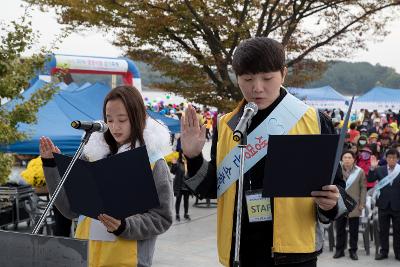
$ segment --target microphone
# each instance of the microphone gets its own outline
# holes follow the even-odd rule
[[[233,138],[234,141],[239,142],[244,136],[247,130],[249,123],[254,115],[256,115],[258,111],[258,105],[253,102],[251,102],[245,105],[243,114],[239,122],[234,131]]]
[[[73,128],[87,131],[92,132],[99,132],[103,133],[107,131],[108,130],[108,126],[105,122],[101,121],[102,120],[92,122],[90,121],[82,121],[76,120],[71,122],[71,125]]]

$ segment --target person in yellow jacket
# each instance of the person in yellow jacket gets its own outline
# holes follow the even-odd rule
[[[267,153],[267,139],[269,134],[324,134],[335,133],[330,118],[305,104],[291,95],[282,87],[287,71],[285,64],[285,53],[281,44],[272,39],[264,37],[256,37],[241,42],[234,53],[232,65],[237,77],[238,85],[244,97],[235,110],[221,117],[216,128],[216,132],[213,137],[210,163],[203,159],[202,150],[205,143],[205,128],[198,120],[194,109],[190,106],[186,109],[184,118],[181,122],[181,139],[183,152],[188,161],[188,173],[191,181],[186,184],[201,198],[218,198],[217,225],[217,237],[219,261],[223,266],[232,266],[234,257],[236,214],[237,184],[239,160],[232,152],[238,144],[232,140],[233,131],[238,123],[246,103],[253,102],[258,106],[258,113],[253,117],[248,130],[249,144],[246,148],[246,164],[250,166],[244,177],[244,188],[241,231],[240,258],[241,267],[278,266],[316,267],[317,255],[322,251],[323,233],[321,222],[327,223],[344,213],[346,209],[341,193],[336,185],[327,185],[306,198],[262,198],[261,194],[253,193],[263,189],[264,155],[255,160],[255,156]],[[254,199],[262,203],[262,212],[257,212],[247,205]],[[342,176],[339,169],[335,181],[343,187]],[[287,166],[290,167],[290,151],[281,151],[287,154]],[[312,159],[310,159],[310,168],[312,168]]]
[[[95,132],[91,136],[83,151],[83,159],[94,161],[141,146],[145,144],[152,167],[154,180],[159,198],[160,206],[149,210],[145,213],[133,215],[121,220],[112,217],[106,214],[100,214],[96,220],[75,213],[70,209],[69,200],[63,188],[54,203],[64,216],[71,219],[79,217],[75,238],[89,239],[89,267],[147,267],[151,266],[157,235],[164,233],[172,225],[172,206],[173,202],[172,181],[168,167],[163,157],[169,149],[169,131],[158,122],[148,117],[140,93],[136,88],[128,86],[119,86],[110,91],[105,99],[103,109],[104,118],[110,129],[104,133]],[[43,163],[43,167],[48,189],[52,195],[61,179],[52,153],[60,153],[60,151],[47,136],[40,139],[40,153]],[[121,205],[135,205],[135,203],[121,203]]]

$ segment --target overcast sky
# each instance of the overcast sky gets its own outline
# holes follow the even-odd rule
[[[398,73],[400,73],[400,60],[399,56],[400,46],[400,18],[389,25],[388,29],[392,32],[382,41],[377,43],[373,42],[368,42],[368,51],[356,51],[351,58],[345,59],[349,61],[365,61],[374,64],[378,63],[382,65],[395,68]],[[113,46],[110,42],[112,36],[105,36],[94,31],[88,31],[83,34],[77,34],[75,33],[71,35],[58,45],[59,49],[53,52],[60,53],[78,55],[116,57],[123,53],[119,48]],[[62,26],[57,23],[54,13],[43,13],[35,9],[31,12],[33,17],[32,18],[33,29],[41,34],[39,45],[47,46],[54,40],[56,35],[60,33]],[[1,0],[2,6],[0,10],[0,20],[4,22],[8,22],[19,17],[24,13],[24,9],[20,6],[23,2],[20,0]]]

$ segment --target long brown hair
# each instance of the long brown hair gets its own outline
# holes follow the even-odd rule
[[[140,93],[135,87],[131,86],[124,85],[116,87],[110,91],[107,95],[104,100],[103,109],[103,117],[105,122],[107,122],[106,113],[106,106],[109,100],[113,100],[120,99],[123,103],[127,111],[131,127],[130,143],[132,144],[133,149],[137,141],[139,141],[140,145],[144,145],[144,139],[143,134],[146,124],[146,119],[147,115],[146,110],[142,97]],[[116,141],[109,130],[104,133],[105,140],[109,146],[110,150],[112,154],[116,154],[118,150],[118,145]]]

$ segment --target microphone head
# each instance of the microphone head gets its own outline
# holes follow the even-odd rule
[[[79,129],[80,125],[80,121],[76,120],[71,122],[71,127],[73,127],[75,129]]]
[[[71,127],[75,128],[75,129],[88,131],[93,132],[98,132],[103,133],[107,131],[108,130],[108,126],[104,121],[100,120],[92,122],[90,121],[82,121],[76,120],[71,122]]]
[[[246,104],[244,108],[244,110],[249,109],[253,110],[253,116],[257,114],[258,110],[258,108],[257,104],[253,102],[250,102]]]
[[[94,121],[100,124],[100,129],[97,131],[103,133],[107,131],[109,127],[108,126],[104,121],[100,120],[96,121]]]

